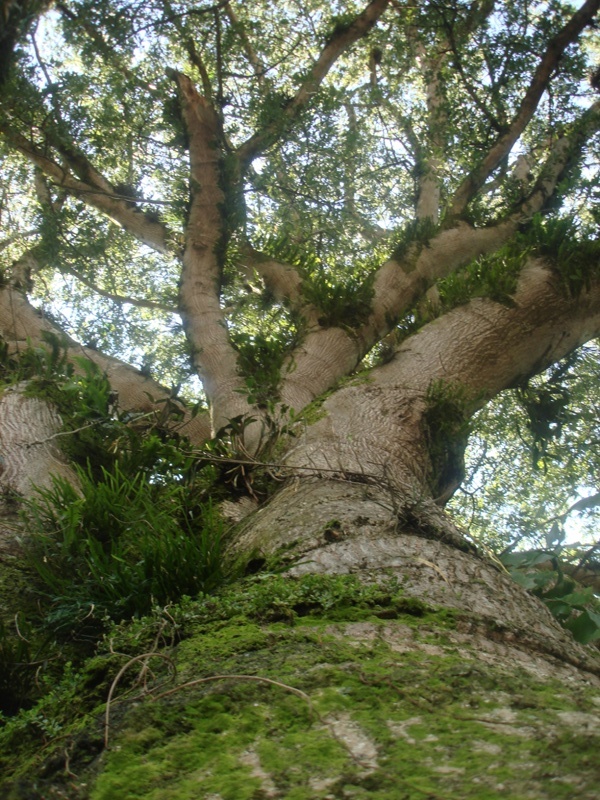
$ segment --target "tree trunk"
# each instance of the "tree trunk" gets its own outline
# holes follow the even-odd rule
[[[279,566],[290,563],[283,576],[265,574],[257,584],[240,584],[227,622],[216,612],[211,623],[200,625],[176,652],[179,689],[161,699],[121,711],[107,749],[94,765],[91,798],[102,800],[118,797],[245,798],[518,798],[597,798],[597,769],[590,738],[600,735],[597,713],[600,666],[592,651],[574,644],[539,601],[526,594],[485,557],[442,541],[434,529],[398,516],[391,494],[367,483],[320,478],[293,480],[245,525],[237,544],[279,556]],[[382,584],[381,604],[369,608],[365,585]],[[271,598],[259,613],[249,610],[256,587]],[[340,608],[334,598],[351,586],[352,603]],[[73,783],[79,787],[90,779],[85,771]]]
[[[236,584],[221,595],[166,610],[114,633],[100,654],[46,697],[24,729],[23,744],[10,740],[4,747],[24,747],[17,759],[17,778],[6,784],[4,796],[46,798],[205,798],[231,800],[258,798],[569,798],[596,798],[598,772],[591,737],[599,737],[600,665],[596,650],[577,645],[541,603],[512,582],[497,563],[460,535],[441,508],[425,422],[428,407],[423,395],[384,388],[391,370],[383,368],[368,382],[347,386],[324,402],[286,457],[284,488],[241,524],[229,544],[231,554],[250,557],[247,571],[259,573]],[[362,417],[355,403],[362,397],[372,411],[361,427],[351,421]],[[30,745],[34,726],[43,731],[44,747]],[[395,414],[382,414],[393,393]],[[176,649],[162,646],[177,637],[181,640]]]

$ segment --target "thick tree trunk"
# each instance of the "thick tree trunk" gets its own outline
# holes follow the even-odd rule
[[[490,631],[495,640],[506,640],[540,653],[549,654],[600,674],[600,665],[586,648],[579,647],[539,601],[517,586],[498,562],[475,548],[434,505],[423,504],[410,507],[391,491],[346,479],[329,480],[321,478],[293,481],[250,520],[235,542],[235,546],[253,554],[255,560],[276,555],[287,565],[286,574],[297,577],[309,574],[344,575],[352,574],[365,584],[394,576],[407,596],[466,614],[472,619],[473,630]]]
[[[235,590],[229,613],[220,618],[216,601],[211,622],[202,622],[177,650],[178,687],[149,703],[120,712],[108,746],[90,773],[85,771],[72,781],[84,797],[106,800],[116,797],[241,799],[246,798],[453,798],[597,799],[597,706],[600,701],[600,663],[592,650],[576,645],[540,602],[523,591],[488,558],[477,553],[445,522],[408,516],[406,500],[380,485],[337,475],[293,479],[272,501],[247,521],[233,546],[252,551],[256,568],[262,553],[277,570]],[[368,609],[365,594],[377,583],[390,603]],[[349,605],[340,608],[336,600],[351,585],[355,593]],[[248,609],[257,590],[264,604],[256,617]],[[93,773],[91,795],[84,785]]]
[[[23,743],[10,739],[0,749],[20,747],[15,778],[0,788],[7,797],[112,799],[117,798],[242,800],[254,798],[491,798],[597,798],[597,751],[600,666],[596,650],[577,645],[540,603],[515,584],[490,557],[478,552],[455,528],[435,500],[423,421],[427,403],[416,395],[399,400],[378,434],[377,420],[387,400],[382,371],[371,383],[346,387],[324,403],[317,420],[287,455],[288,482],[269,502],[243,522],[229,545],[233,554],[245,553],[257,574],[219,595],[141,622],[57,688],[34,712],[45,732],[43,746],[31,747],[35,722],[25,724]],[[363,437],[353,423],[357,391],[372,406],[371,417],[363,420]],[[159,648],[171,631],[182,640],[176,649]],[[139,671],[136,693],[120,697],[129,679]],[[382,434],[403,430],[401,440]],[[173,685],[160,683],[176,671]]]
[[[539,325],[520,349],[524,310],[478,300],[426,326],[397,351],[390,362],[356,378],[306,412],[305,421],[282,460],[283,488],[239,526],[228,543],[231,556],[245,558],[257,576],[239,583],[222,596],[172,609],[141,623],[44,700],[36,712],[46,732],[42,751],[25,747],[9,790],[33,797],[112,798],[243,800],[253,798],[518,798],[597,798],[597,769],[590,737],[599,736],[600,663],[595,649],[577,645],[540,603],[515,584],[491,557],[478,551],[453,525],[442,506],[459,483],[466,422],[477,406],[512,382],[561,357],[590,332],[574,325],[574,309],[550,302],[557,293],[551,281],[540,281],[536,264],[523,276],[521,298],[535,292]],[[54,470],[53,414],[21,401],[18,412],[46,422],[42,432],[20,417],[19,436],[7,436],[16,418],[5,414],[1,440],[25,487],[33,464],[42,471]],[[155,702],[117,702],[126,678],[141,668],[137,698],[149,694]],[[173,689],[148,684],[150,667],[158,679],[176,674]],[[174,651],[158,648],[170,629],[182,641]],[[76,707],[88,708],[88,716],[77,716]]]

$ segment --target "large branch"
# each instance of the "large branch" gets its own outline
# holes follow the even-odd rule
[[[432,510],[432,501],[443,503],[456,488],[459,475],[451,457],[447,464],[433,464],[429,455],[427,429],[431,424],[431,389],[437,387],[440,396],[457,400],[466,419],[487,401],[503,390],[546,368],[600,333],[600,262],[595,265],[595,277],[590,277],[590,287],[574,298],[557,271],[540,260],[530,259],[522,275],[510,306],[485,298],[476,298],[426,325],[400,345],[387,363],[370,370],[367,381],[350,382],[322,402],[322,419],[309,426],[288,457],[288,464],[309,463],[318,468],[336,468],[345,473],[355,472],[378,478],[412,496],[413,507]],[[445,433],[434,427],[433,436]]]
[[[398,348],[395,358],[388,364],[373,371],[375,375],[384,375],[387,382],[393,374],[393,380],[423,393],[434,382],[440,380],[448,384],[460,384],[469,390],[473,411],[500,392],[547,368],[586,342],[600,335],[600,278],[597,274],[590,282],[590,287],[574,297],[568,290],[558,273],[542,259],[531,258],[521,275],[510,306],[485,298],[475,298],[466,305],[458,307],[426,326]]]
[[[77,177],[44,153],[40,148],[3,121],[0,125],[0,130],[9,144],[43,172],[55,184],[112,219],[138,240],[160,253],[173,255],[177,250],[164,225],[148,218],[145,214],[131,207],[131,202],[117,195],[113,187],[91,164],[81,153],[62,145],[61,151],[69,166]]]
[[[107,377],[112,387],[118,394],[119,408],[139,412],[160,412],[166,399],[171,398],[171,391],[124,362],[78,343],[66,335],[31,305],[24,294],[6,285],[0,292],[0,336],[9,346],[11,352],[21,352],[31,345],[45,345],[44,334],[51,334],[58,337],[67,344],[67,354],[70,359],[83,356],[96,364]],[[200,414],[194,417],[182,406],[183,422],[179,430],[195,444],[199,444],[210,438],[210,423],[206,414]]]
[[[417,302],[431,285],[444,276],[482,255],[495,251],[511,238],[518,226],[517,220],[508,220],[494,227],[476,229],[463,222],[449,230],[442,230],[426,245],[413,245],[401,259],[390,259],[378,269],[373,286],[372,313],[366,324],[353,332],[340,327],[319,330],[308,334],[292,358],[293,368],[286,377],[282,390],[282,401],[298,410],[331,387],[337,379],[351,372],[374,344],[385,336],[395,326],[397,319]]]
[[[443,228],[426,244],[412,244],[402,256],[389,259],[378,269],[373,283],[372,314],[362,327],[351,332],[341,328],[323,329],[309,333],[290,359],[293,369],[289,370],[282,389],[283,402],[298,410],[327,390],[342,376],[352,371],[372,346],[391,331],[400,317],[413,307],[436,282],[481,256],[493,253],[509,241],[519,227],[544,207],[568,168],[580,157],[584,146],[592,134],[600,128],[600,100],[584,113],[568,134],[556,141],[533,187],[504,221],[486,228],[474,228],[463,221],[448,229]]]
[[[326,44],[293,98],[282,112],[281,117],[267,125],[251,137],[238,148],[237,153],[242,170],[258,155],[272,145],[280,138],[308,104],[339,57],[353,44],[367,34],[376,23],[389,4],[390,0],[372,0],[362,13],[356,17],[351,24],[337,30]]]
[[[555,70],[566,48],[576,40],[584,28],[592,22],[600,7],[600,0],[587,0],[581,8],[573,15],[569,21],[550,42],[534,74],[531,82],[507,131],[501,134],[481,162],[463,181],[457,190],[449,206],[449,215],[460,216],[468,204],[490,175],[507,155],[532,118]]]
[[[190,140],[191,203],[187,227],[180,287],[180,309],[186,334],[192,346],[192,358],[202,380],[205,391],[210,403],[214,429],[218,430],[234,417],[249,414],[252,410],[244,396],[244,384],[238,373],[237,356],[229,338],[220,302],[221,276],[222,265],[219,260],[219,252],[226,240],[224,209],[226,200],[221,183],[218,117],[211,105],[197,92],[189,78],[183,74],[174,72],[172,76],[179,89],[183,116]]]
[[[417,152],[419,176],[419,186],[416,207],[416,220],[429,219],[438,223],[441,185],[439,170],[445,151],[446,133],[448,117],[444,102],[442,85],[440,75],[442,66],[448,54],[442,48],[439,53],[431,53],[419,42],[417,46],[417,61],[422,73],[426,88],[428,147],[424,148],[420,144]]]
[[[526,217],[534,214],[541,210],[554,193],[558,182],[568,173],[570,169],[580,158],[585,144],[600,128],[600,100],[592,104],[571,127],[570,132],[559,137],[553,145],[534,185],[527,199],[522,203],[518,213]]]

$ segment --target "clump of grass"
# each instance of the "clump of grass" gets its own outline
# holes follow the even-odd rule
[[[175,602],[185,595],[192,596],[212,591],[224,581],[221,544],[223,533],[222,522],[212,504],[194,502],[188,485],[154,483],[143,472],[128,476],[116,464],[109,470],[102,468],[99,479],[95,477],[91,468],[78,469],[79,490],[62,478],[54,478],[51,488],[38,490],[36,497],[27,502],[25,511],[31,531],[28,559],[38,578],[38,591],[47,605],[46,623],[59,632],[101,627],[105,621],[126,619],[147,614],[156,606]]]

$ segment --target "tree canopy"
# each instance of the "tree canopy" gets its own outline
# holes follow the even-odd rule
[[[202,0],[0,0],[0,722],[0,793],[12,797],[345,797],[597,797],[596,747],[599,614],[600,379],[600,75],[599,0],[346,0]]]
[[[4,4],[17,47],[4,83],[0,111],[2,188],[0,230],[4,284],[26,295],[47,319],[88,348],[124,360],[192,402],[201,397],[211,408],[213,433],[238,417],[271,421],[301,410],[348,375],[384,362],[422,326],[481,295],[510,307],[524,263],[535,257],[550,263],[568,297],[589,289],[598,274],[598,2],[439,2],[389,1],[323,3],[318,0],[208,4],[147,0],[140,2],[59,2],[43,15],[44,3]],[[475,530],[501,550],[520,536],[555,535],[578,500],[591,530],[598,486],[598,350],[592,343],[539,379],[523,373],[515,393],[484,409],[477,425],[465,494],[453,501]]]

